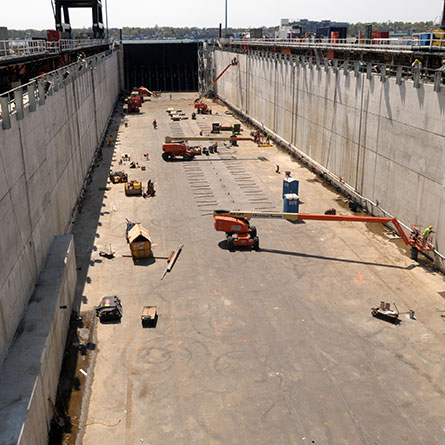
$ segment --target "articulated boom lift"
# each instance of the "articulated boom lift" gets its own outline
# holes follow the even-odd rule
[[[231,211],[225,210],[214,210],[215,229],[226,233],[228,247],[231,251],[234,247],[249,246],[255,249],[259,249],[259,241],[256,228],[250,225],[250,219],[254,218],[273,219],[282,219],[290,221],[306,220],[325,221],[335,221],[362,222],[379,223],[383,224],[392,223],[405,244],[411,246],[412,252],[412,258],[419,251],[431,251],[433,247],[432,243],[421,236],[416,228],[412,228],[409,238],[396,218],[346,215],[309,214],[299,213],[267,212]]]
[[[201,93],[194,101],[195,105],[195,107],[198,111],[199,112],[203,114],[207,114],[210,110],[208,108],[207,104],[200,102],[202,98],[207,95],[208,96],[213,95],[214,87],[217,82],[230,67],[238,65],[238,61],[236,57],[232,59],[232,60],[222,72],[215,78],[209,91]]]

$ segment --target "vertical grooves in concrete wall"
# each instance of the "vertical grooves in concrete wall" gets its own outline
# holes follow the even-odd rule
[[[374,174],[377,170],[377,165],[379,150],[380,127],[381,105],[382,94],[382,90],[380,90],[379,105],[377,123],[376,142],[375,151],[375,155]],[[372,188],[372,196],[375,196],[376,176],[375,173],[373,177]],[[373,81],[372,78],[371,81]]]
[[[445,196],[445,118],[445,93],[434,91],[434,84],[422,83],[415,89],[411,80],[398,84],[392,76],[384,81],[373,75],[368,79],[366,73],[352,74],[345,65],[338,69],[338,62],[334,60],[332,65],[316,71],[310,60],[263,52],[242,54],[219,50],[214,50],[215,72],[220,72],[236,55],[241,62],[220,79],[217,85],[218,96],[237,109],[246,110],[240,98],[240,91],[248,90],[243,97],[249,96],[248,116],[256,120],[259,126],[274,131],[288,143],[292,143],[299,151],[340,181],[352,193],[360,193],[374,214],[388,213],[395,216],[408,227],[414,224],[423,228],[431,224],[437,228],[435,247],[438,252],[445,251],[445,230],[441,224],[441,210]],[[249,66],[248,76],[239,75]],[[296,79],[290,89],[288,83],[293,83],[290,69]],[[291,105],[285,105],[291,94]]]
[[[96,145],[99,145],[99,137],[100,133],[98,128],[97,115],[97,108],[96,95],[95,88],[94,73],[94,69],[91,70],[92,91],[93,102],[94,110],[94,117],[95,129],[96,141]]]
[[[362,110],[361,119],[364,114],[365,118],[362,121],[362,137],[361,146],[363,147],[362,152],[363,150],[362,161],[361,171],[362,173],[361,178],[361,182],[360,193],[363,194],[364,187],[365,171],[365,166],[366,154],[365,147],[367,135],[367,131],[368,127],[367,125],[368,119],[368,110],[369,94],[369,90],[366,86],[367,95],[366,93],[366,106],[365,103],[365,84],[362,88],[363,90],[363,97]],[[361,81],[364,82],[364,79]]]
[[[24,175],[26,181],[27,176],[26,167],[24,153],[21,127],[19,121],[18,126],[18,130],[20,145],[20,152],[22,160]],[[30,272],[30,277],[33,282],[37,279],[37,275],[38,267],[35,251],[32,247],[30,254],[31,253],[34,265],[34,270],[29,266]],[[26,197],[27,209],[28,209],[27,214],[30,229],[32,227],[31,214],[31,208],[30,204],[28,188],[24,186],[24,192]],[[19,230],[19,225],[16,214],[14,214],[18,230]],[[22,239],[22,245],[24,248],[24,242]],[[12,206],[15,205],[11,202]]]
[[[82,148],[80,132],[79,117],[79,113],[75,112],[75,124],[76,128],[77,144],[76,144],[79,149],[79,155],[80,159],[81,171],[83,172],[85,168],[85,166],[82,154]],[[73,97],[73,102],[75,111],[78,110],[79,108],[78,98],[76,93],[77,89],[74,80],[71,85],[72,85]]]
[[[360,105],[359,128],[358,134],[357,151],[357,157],[356,174],[355,189],[359,190],[360,193],[364,192],[362,191],[363,187],[359,188],[358,189],[359,171],[360,154],[361,148],[362,124],[363,122],[363,111],[364,93],[364,89],[363,85],[361,89],[360,87],[361,93]],[[362,185],[363,183],[363,170],[362,172]],[[363,157],[364,159],[364,154]]]

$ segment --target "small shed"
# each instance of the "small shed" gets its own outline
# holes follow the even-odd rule
[[[127,235],[130,247],[131,253],[133,258],[147,258],[152,256],[152,242],[148,230],[143,227],[139,222],[130,229]]]

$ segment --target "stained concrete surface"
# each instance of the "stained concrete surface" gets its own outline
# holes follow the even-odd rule
[[[108,184],[102,203],[97,200],[107,171],[97,171],[82,213],[75,226],[77,263],[86,269],[86,280],[77,287],[82,311],[92,311],[104,295],[117,295],[122,299],[124,315],[121,324],[97,325],[95,358],[90,368],[78,443],[89,444],[183,443],[346,444],[428,444],[445,442],[445,403],[443,357],[443,336],[445,325],[435,308],[443,308],[444,277],[414,263],[398,244],[360,224],[317,222],[296,225],[283,221],[257,220],[261,251],[226,251],[223,234],[213,229],[212,209],[280,210],[283,174],[274,173],[276,163],[300,180],[301,212],[321,213],[332,206],[347,214],[336,200],[338,196],[318,181],[314,175],[277,148],[258,148],[251,142],[241,142],[239,148],[219,148],[219,155],[201,156],[190,162],[163,162],[160,149],[165,135],[208,133],[212,122],[235,123],[222,106],[210,105],[219,114],[173,124],[165,111],[167,107],[181,108],[191,116],[193,94],[166,94],[143,105],[141,114],[127,116],[128,127],[121,126],[114,155],[114,169],[124,168],[132,179],[155,180],[156,198],[125,197],[122,184]],[[161,281],[166,262],[161,259],[133,264],[125,238],[125,217],[142,223],[151,232],[155,256],[166,256],[182,240],[185,247],[172,271]],[[395,302],[401,311],[416,310],[416,321],[403,314],[399,327],[371,318],[370,309],[381,301]],[[159,317],[156,329],[142,329],[140,318],[143,305],[158,305]],[[123,153],[147,168],[145,172],[118,163]],[[112,261],[99,256],[99,251],[111,248],[117,255]],[[97,232],[92,236],[90,218],[99,210]],[[152,128],[153,117],[158,121],[158,131]],[[151,160],[147,161],[142,156],[148,150]],[[251,130],[244,126],[244,137]]]

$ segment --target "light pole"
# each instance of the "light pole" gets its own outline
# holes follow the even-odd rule
[[[108,15],[107,0],[105,0],[105,6],[106,22],[106,38],[109,39],[109,35],[108,20]]]
[[[228,29],[227,18],[228,4],[228,0],[225,0],[225,36],[223,37],[227,37]]]
[[[441,21],[440,28],[441,30],[445,30],[445,0],[444,1],[444,6],[443,8]]]

